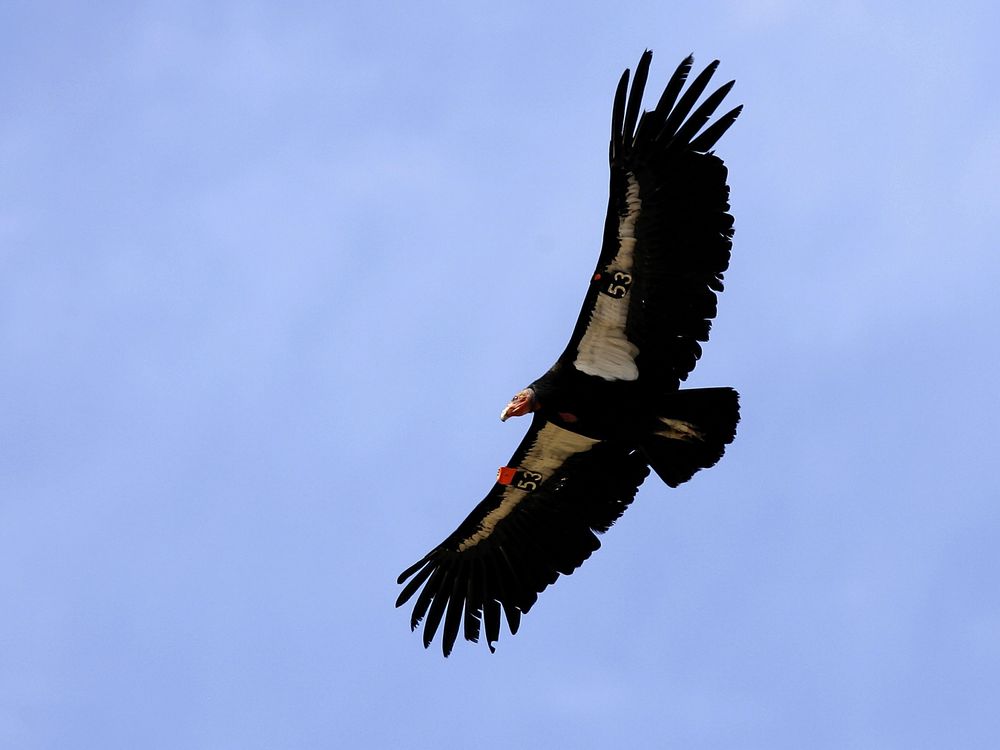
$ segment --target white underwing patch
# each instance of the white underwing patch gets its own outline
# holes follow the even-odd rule
[[[622,380],[631,381],[638,379],[638,370],[635,360],[639,350],[627,337],[625,333],[630,299],[630,291],[618,298],[598,293],[589,322],[579,344],[574,366],[582,372],[609,380]],[[619,248],[608,268],[631,274],[634,260],[634,249],[636,244],[635,227],[640,213],[642,202],[639,195],[639,183],[631,172],[627,174],[626,213],[619,218],[618,240]]]
[[[586,437],[560,427],[550,422],[546,422],[536,435],[536,439],[517,468],[536,473],[547,479],[562,466],[565,461],[572,456],[590,449],[600,441]],[[491,535],[497,524],[510,514],[530,493],[514,486],[505,486],[500,504],[483,518],[476,532],[462,542],[458,548],[460,552],[474,546]]]

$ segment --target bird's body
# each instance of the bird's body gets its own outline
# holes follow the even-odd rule
[[[537,413],[548,420],[586,436],[603,440],[623,440],[638,432],[649,419],[648,403],[652,400],[635,381],[608,381],[596,376],[583,373],[573,367],[557,363],[529,387],[537,394],[539,405]]]
[[[629,93],[629,71],[624,72],[616,93],[612,121],[610,197],[601,253],[568,345],[551,369],[511,399],[500,419],[533,413],[532,426],[507,464],[499,470],[493,488],[456,531],[398,578],[403,587],[397,607],[419,591],[410,624],[415,628],[424,617],[424,645],[428,645],[443,621],[442,647],[447,656],[461,630],[467,640],[477,641],[483,626],[490,649],[498,638],[502,612],[513,634],[541,591],[561,574],[569,574],[601,545],[594,533],[604,532],[627,508],[651,468],[670,486],[678,486],[700,469],[715,465],[734,436],[739,412],[737,392],[729,388],[679,389],[701,354],[700,342],[706,341],[730,255],[732,231],[725,166],[710,150],[740,112],[739,106],[702,130],[733,84],[726,84],[693,109],[718,64],[714,62],[681,94],[692,60],[681,62],[654,110],[638,115],[651,56],[647,50],[640,61]]]

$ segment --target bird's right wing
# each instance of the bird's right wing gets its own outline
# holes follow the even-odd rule
[[[428,647],[443,619],[442,649],[448,656],[461,628],[467,641],[478,641],[482,622],[490,651],[499,637],[502,608],[512,635],[518,629],[521,614],[527,612],[545,587],[555,581],[560,573],[569,575],[601,545],[595,534],[605,532],[628,507],[649,470],[642,455],[624,446],[581,436],[535,415],[530,429],[507,465],[499,470],[496,484],[454,533],[399,576],[398,584],[406,584],[396,602],[398,608],[419,591],[410,622],[414,630],[424,618],[423,643]]]

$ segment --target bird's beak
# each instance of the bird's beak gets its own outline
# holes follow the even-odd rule
[[[506,421],[509,417],[525,415],[533,410],[533,392],[529,389],[525,389],[518,393],[503,409],[500,416],[501,421]]]

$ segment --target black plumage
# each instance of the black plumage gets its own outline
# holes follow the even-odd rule
[[[701,355],[701,344],[707,341],[730,255],[733,228],[725,164],[710,151],[740,113],[740,106],[710,121],[734,83],[726,83],[697,105],[719,63],[715,60],[683,90],[693,62],[690,56],[678,66],[653,111],[639,113],[652,54],[648,50],[641,58],[629,89],[630,71],[623,73],[615,94],[612,115],[610,195],[601,253],[568,344],[554,366],[509,403],[502,417],[534,412],[530,429],[487,495],[449,537],[399,576],[398,607],[416,595],[411,618],[413,630],[423,621],[423,643],[428,646],[440,628],[443,652],[448,655],[459,636],[474,642],[484,635],[491,651],[500,635],[502,617],[513,635],[543,589],[578,568],[600,545],[598,538],[625,512],[651,468],[671,487],[686,481],[698,470],[715,464],[734,437],[739,415],[738,394],[730,388],[679,389]]]

